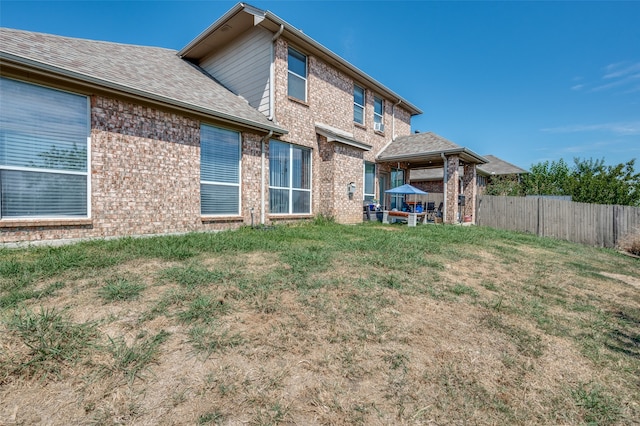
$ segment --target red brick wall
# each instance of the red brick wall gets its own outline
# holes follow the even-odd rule
[[[314,56],[308,55],[307,101],[303,102],[289,98],[287,94],[287,65],[288,45],[284,37],[276,41],[275,52],[276,63],[275,100],[275,120],[290,132],[281,138],[284,141],[312,148],[313,174],[313,214],[323,213],[333,216],[340,223],[353,223],[362,221],[363,190],[364,182],[363,171],[364,161],[375,162],[376,155],[391,141],[393,126],[392,113],[394,100],[385,99],[384,120],[385,129],[384,133],[373,131],[374,92],[366,86],[365,126],[353,122],[353,79]],[[369,151],[365,151],[335,142],[327,142],[326,138],[316,136],[315,123],[322,123],[352,134],[356,140],[363,142],[374,147]],[[395,108],[395,132],[397,136],[410,134],[410,113],[400,105]],[[347,186],[352,181],[356,186],[356,191],[352,199],[348,199]],[[305,54],[309,52],[299,51]]]
[[[116,99],[94,96],[91,100],[91,218],[78,220],[37,220],[3,221],[0,242],[51,240],[174,233],[234,227],[251,222],[250,208],[254,207],[254,218],[258,222],[260,213],[260,166],[261,156],[260,136],[248,133],[242,133],[242,177],[243,181],[241,217],[217,219],[203,222],[200,213],[200,122],[192,118]]]

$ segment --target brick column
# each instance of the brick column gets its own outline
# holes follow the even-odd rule
[[[445,198],[446,210],[446,216],[443,221],[446,223],[456,223],[458,219],[458,214],[459,210],[458,206],[459,184],[459,158],[457,155],[453,155],[447,158],[446,166],[447,168],[447,181]]]
[[[465,163],[464,166],[463,189],[463,193],[465,197],[465,206],[463,209],[462,213],[463,217],[468,215],[472,217],[472,221],[475,222],[476,197],[477,193],[477,184],[476,163]]]

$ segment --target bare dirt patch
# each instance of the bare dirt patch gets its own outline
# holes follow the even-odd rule
[[[640,278],[626,275],[606,272],[600,272],[600,276],[601,275],[620,281],[625,283],[637,289],[640,289]]]

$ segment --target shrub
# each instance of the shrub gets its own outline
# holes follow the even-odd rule
[[[619,248],[627,252],[640,257],[640,228],[636,228],[635,230],[631,232],[626,235],[620,240],[618,244]]]

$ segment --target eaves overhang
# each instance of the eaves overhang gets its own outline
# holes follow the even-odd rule
[[[192,61],[198,62],[211,53],[211,48],[223,45],[225,41],[229,40],[254,26],[259,25],[274,33],[283,28],[283,32],[281,36],[292,42],[296,47],[320,58],[351,77],[358,83],[372,89],[379,94],[409,111],[412,116],[422,114],[422,110],[370,76],[298,29],[271,12],[259,9],[245,3],[238,3],[182,49],[178,52],[179,56]]]
[[[54,76],[59,80],[77,84],[81,83],[84,87],[97,89],[122,95],[127,95],[150,103],[172,107],[183,111],[205,116],[241,127],[267,133],[271,131],[277,135],[288,134],[287,130],[280,127],[242,118],[220,111],[211,108],[207,108],[151,92],[138,89],[134,87],[80,73],[53,65],[0,51],[0,68],[3,74],[11,70],[40,75],[47,78]]]
[[[446,156],[457,155],[465,162],[480,164],[485,164],[489,162],[483,157],[466,148],[457,148],[451,149],[418,153],[402,154],[386,156],[383,154],[378,156],[376,160],[379,162],[405,162],[413,164],[411,165],[424,164],[436,161],[442,162],[442,155]]]
[[[354,138],[352,134],[345,132],[322,123],[315,123],[315,127],[316,133],[322,136],[326,137],[328,142],[337,142],[346,145],[354,147],[366,151],[370,151],[372,148],[372,146],[365,143],[359,141]]]

